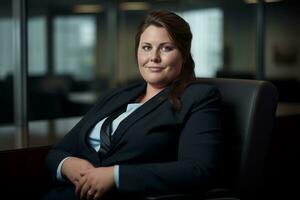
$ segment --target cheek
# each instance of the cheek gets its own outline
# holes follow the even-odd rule
[[[170,66],[171,66],[171,68],[175,71],[179,71],[180,73],[182,66],[183,62],[183,58],[182,60],[181,56],[177,55],[175,56],[169,57],[168,60],[165,60],[169,63],[165,63]]]
[[[138,53],[137,56],[138,68],[141,75],[143,76],[145,68],[143,67],[147,62],[145,57],[146,56],[141,53]]]
[[[144,53],[138,52],[137,55],[138,64],[139,66],[143,66],[147,61],[147,57]]]
[[[181,72],[182,65],[178,63],[175,65],[173,65],[172,70],[173,68],[172,73],[172,75],[175,77],[179,76]]]

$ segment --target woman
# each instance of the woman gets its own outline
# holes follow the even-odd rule
[[[123,196],[129,194],[140,195],[159,193],[183,192],[208,188],[212,182],[216,169],[221,142],[220,138],[220,95],[215,87],[196,83],[194,72],[194,62],[190,52],[192,36],[188,23],[174,13],[167,11],[153,11],[148,14],[140,25],[136,37],[136,54],[140,73],[144,81],[114,91],[99,101],[83,118],[49,153],[47,159],[47,165],[51,174],[58,186],[48,194],[46,199],[99,199],[116,195]],[[112,132],[110,136],[105,136],[106,122],[112,117]]]

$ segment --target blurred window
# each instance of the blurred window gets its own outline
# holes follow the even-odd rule
[[[46,18],[44,17],[33,17],[35,18],[30,18],[28,21],[28,66],[29,74],[32,75],[41,75],[45,74],[47,70],[46,59],[47,52],[46,43]]]
[[[94,77],[93,68],[95,64],[96,33],[96,18],[93,16],[59,16],[54,19],[54,68],[55,74],[67,74],[72,76],[78,80],[90,80]]]
[[[15,134],[16,130],[16,126],[13,126],[14,121],[13,104],[14,101],[13,96],[13,88],[14,88],[12,76],[14,69],[14,59],[13,36],[13,21],[11,16],[6,12],[9,12],[10,4],[4,6],[0,4],[0,109],[1,113],[0,118],[0,151],[3,149],[9,149],[14,148],[16,138]]]
[[[5,78],[8,74],[12,74],[13,68],[13,63],[12,55],[13,51],[12,46],[12,36],[13,38],[12,29],[12,19],[10,18],[0,18],[0,79],[5,79]]]
[[[186,11],[179,13],[190,25],[193,34],[193,38],[191,50],[195,63],[195,72],[197,77],[213,77],[218,70],[223,67],[223,13],[221,9],[214,8],[210,9],[205,9]]]

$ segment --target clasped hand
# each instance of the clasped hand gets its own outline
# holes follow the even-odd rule
[[[100,199],[103,194],[109,190],[114,186],[114,180],[113,167],[102,167],[96,168],[90,163],[86,160],[74,157],[70,157],[63,162],[62,169],[62,174],[70,180],[74,184],[76,188],[75,193],[82,199],[93,200]]]

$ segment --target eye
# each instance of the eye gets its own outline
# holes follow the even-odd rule
[[[162,52],[168,52],[173,50],[175,48],[171,46],[163,46],[161,49]]]
[[[143,45],[142,48],[144,51],[150,51],[151,50],[151,46],[149,45]]]

